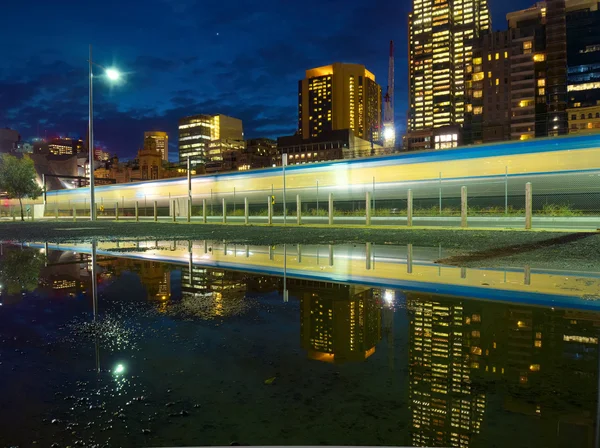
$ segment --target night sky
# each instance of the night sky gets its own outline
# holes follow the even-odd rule
[[[297,81],[304,77],[305,69],[336,62],[363,63],[374,73],[384,92],[387,84],[388,45],[391,38],[396,44],[396,118],[400,132],[404,129],[407,104],[407,16],[412,2],[408,0],[372,0],[368,1],[316,0],[209,1],[203,0],[129,0],[125,1],[31,0],[3,2],[3,19],[0,28],[0,127],[16,128],[26,141],[34,137],[65,135],[84,138],[87,127],[87,57],[89,42],[94,46],[94,61],[105,66],[114,66],[126,73],[124,80],[113,86],[100,78],[95,79],[95,139],[97,144],[124,158],[132,157],[142,144],[144,130],[163,130],[170,133],[170,160],[177,160],[177,122],[180,117],[198,113],[222,113],[243,119],[245,138],[290,135],[297,129]],[[531,6],[535,0],[489,0],[495,29],[504,29],[506,12]]]

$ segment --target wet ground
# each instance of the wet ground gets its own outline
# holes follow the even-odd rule
[[[0,446],[178,446],[201,445],[321,445],[508,446],[594,446],[598,443],[600,296],[600,274],[597,270],[475,269],[435,265],[432,260],[453,254],[438,247],[375,247],[360,245],[262,247],[210,241],[159,241],[57,245],[41,242],[22,245],[2,244],[0,255],[0,397]]]

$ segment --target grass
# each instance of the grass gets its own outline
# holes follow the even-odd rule
[[[533,210],[534,216],[557,217],[597,216],[599,211],[586,211],[578,210],[568,203],[561,204],[545,204],[540,208]],[[525,216],[525,208],[516,208],[510,205],[506,211],[504,206],[491,206],[487,207],[472,206],[468,208],[468,216],[477,217],[520,217]],[[461,215],[460,207],[445,207],[440,211],[438,205],[426,208],[415,208],[412,216],[421,217],[457,217]],[[407,210],[403,208],[377,208],[372,213],[372,217],[407,217]],[[365,208],[352,210],[334,209],[334,217],[365,217]],[[307,217],[328,217],[328,211],[325,207],[320,209],[312,208],[301,214]],[[244,208],[240,207],[233,210],[228,210],[228,216],[244,217]],[[267,216],[268,212],[266,208],[261,209],[251,209],[250,216]],[[120,215],[134,216],[133,210],[126,210],[120,209]],[[0,211],[0,217],[13,217],[9,210]],[[67,217],[72,215],[67,211],[59,210],[59,217]],[[296,213],[296,209],[287,209],[287,216],[294,217]],[[193,216],[201,216],[202,210],[194,207]],[[78,210],[78,217],[84,217],[88,211]],[[221,210],[212,214],[209,209],[209,216],[222,216]],[[276,210],[275,216],[282,215],[281,210]],[[47,216],[55,216],[52,210]],[[18,213],[13,209],[14,216],[18,217]],[[145,215],[141,212],[140,217]]]

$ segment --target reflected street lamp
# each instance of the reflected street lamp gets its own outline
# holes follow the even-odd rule
[[[94,151],[93,128],[93,65],[97,66],[103,70],[107,78],[111,81],[116,81],[120,78],[120,74],[116,69],[103,67],[99,64],[93,62],[92,57],[92,46],[90,43],[89,48],[89,119],[88,128],[89,132],[88,139],[89,161],[89,169],[90,173],[89,177],[90,187],[90,221],[96,221],[96,213],[94,187]]]

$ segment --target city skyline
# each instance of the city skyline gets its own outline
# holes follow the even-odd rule
[[[52,6],[48,11],[44,3],[30,12],[11,4],[8,11],[15,19],[2,30],[21,42],[26,51],[4,48],[5,57],[12,62],[0,74],[0,98],[5,107],[0,114],[0,126],[16,128],[26,140],[45,133],[85,135],[87,102],[85,61],[88,40],[94,45],[96,60],[102,64],[118,66],[126,75],[121,85],[112,87],[96,81],[96,142],[122,157],[132,157],[143,144],[143,131],[160,129],[175,137],[178,119],[187,115],[220,113],[243,119],[248,138],[290,135],[297,130],[297,83],[307,69],[335,62],[363,63],[385,87],[389,39],[396,40],[396,121],[399,134],[405,130],[407,104],[406,25],[412,2],[393,5],[382,2],[368,8],[341,8],[338,2],[318,6],[322,14],[336,15],[337,20],[326,30],[318,25],[318,17],[292,17],[293,12],[288,5],[270,4],[248,10],[242,7],[223,21],[219,10],[225,6],[215,5],[198,20],[188,20],[200,6],[197,2],[176,3],[166,0],[159,0],[146,6],[133,24],[91,5],[97,20],[83,27],[85,8]],[[490,0],[494,29],[505,28],[505,13],[530,6],[535,2],[520,0],[499,2]],[[57,26],[66,20],[71,26],[58,36],[50,35],[44,39],[30,40],[23,22],[42,30],[39,24],[53,18]],[[165,20],[168,38],[147,37],[143,32],[156,15]],[[266,20],[282,24],[268,33],[256,25]],[[374,24],[366,38],[362,27],[348,25],[358,21]],[[298,33],[307,27],[316,29],[310,38],[298,39]],[[207,43],[196,48],[181,44],[190,39]],[[177,142],[171,137],[169,157],[175,159]],[[381,21],[384,16],[393,18],[388,26]],[[110,33],[103,25],[112,22]],[[272,38],[273,32],[280,36],[275,42]]]

